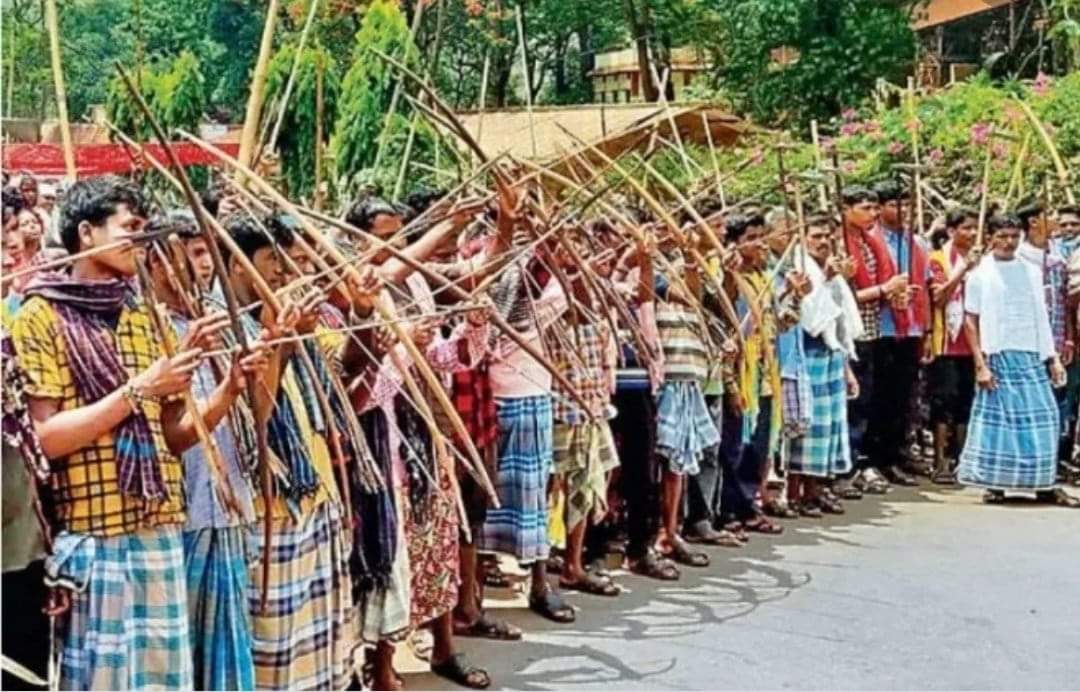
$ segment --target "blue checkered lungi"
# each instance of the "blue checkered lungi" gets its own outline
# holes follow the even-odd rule
[[[958,478],[962,484],[991,489],[1015,489],[1040,490],[1052,488],[1055,482],[1057,449],[1059,430],[1059,412],[1053,395],[1046,364],[1033,352],[1007,351],[989,356],[989,366],[997,381],[996,389],[989,391],[979,388],[976,393],[964,448],[960,458]]]
[[[254,690],[255,686],[250,613],[247,595],[248,581],[245,526],[222,528],[207,528],[185,531],[183,535],[192,649],[196,688],[202,690]]]
[[[252,558],[249,564],[249,595],[252,614],[253,656],[257,689],[306,690],[344,689],[350,678],[349,660],[355,641],[355,618],[341,513],[335,500],[323,501],[294,524],[292,517],[283,517],[273,525],[268,608],[266,613],[261,610],[262,552],[263,527],[260,521],[251,526]]]
[[[805,369],[810,387],[810,407],[809,426],[803,435],[792,438],[789,443],[788,469],[793,473],[826,478],[844,474],[852,469],[847,408],[845,373],[845,355],[841,352],[830,349],[819,339],[807,338],[805,342]]]
[[[500,504],[500,508],[490,508],[479,536],[478,547],[481,551],[511,554],[524,564],[548,558],[549,549],[548,535],[547,486],[553,463],[553,423],[551,397],[543,396],[496,399],[499,432],[497,471],[494,481]]]
[[[667,463],[667,467],[672,473],[695,475],[700,472],[699,462],[707,450],[720,444],[720,434],[710,413],[700,386],[697,381],[687,380],[666,381],[661,387],[657,396],[657,422],[656,451]]]
[[[64,586],[74,591],[62,655],[60,688],[76,690],[119,690],[153,688],[192,689],[193,671],[188,625],[183,546],[180,527],[171,526],[108,538],[79,534],[60,534],[54,544],[54,552],[46,562],[47,584]]]

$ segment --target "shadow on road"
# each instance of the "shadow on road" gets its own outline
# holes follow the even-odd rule
[[[812,583],[815,563],[782,561],[781,547],[841,544],[853,550],[875,549],[849,537],[854,526],[888,527],[903,503],[938,502],[943,491],[928,485],[919,488],[899,489],[885,496],[868,496],[861,501],[847,503],[847,515],[784,521],[785,532],[777,537],[755,534],[743,549],[697,546],[709,554],[712,564],[706,568],[681,567],[682,577],[678,582],[663,582],[620,571],[615,580],[627,590],[616,599],[568,593],[565,598],[577,608],[577,621],[569,626],[551,623],[523,609],[496,609],[494,614],[524,629],[525,639],[515,643],[460,639],[459,644],[475,664],[488,669],[497,688],[539,690],[560,686],[601,686],[618,690],[621,683],[648,681],[651,686],[665,687],[663,676],[678,665],[677,657],[660,657],[645,661],[626,660],[594,645],[602,640],[645,641],[659,638],[669,642],[748,615],[764,604],[779,601]],[[407,689],[457,689],[452,683],[430,674],[406,676]],[[700,655],[738,662],[739,653],[724,650],[718,637],[716,645],[706,648],[687,642],[687,649],[701,649]],[[489,591],[489,598],[499,599],[499,591]]]

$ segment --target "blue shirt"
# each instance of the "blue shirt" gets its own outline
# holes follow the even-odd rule
[[[898,273],[908,273],[911,280],[910,236],[908,232],[901,232],[882,227],[881,233]],[[892,310],[887,308],[887,301],[879,314],[880,336],[897,338],[897,331]],[[924,331],[922,326],[912,323],[909,328],[907,337],[921,337]],[[931,275],[927,261],[924,286],[929,287]],[[923,250],[927,252],[926,243],[920,239],[915,240]]]
[[[189,531],[211,528],[224,528],[249,523],[255,519],[252,487],[246,470],[242,468],[230,417],[226,415],[211,433],[224,463],[229,484],[245,516],[237,517],[226,511],[214,488],[208,460],[202,444],[197,443],[182,454],[187,517],[185,529]],[[217,386],[211,364],[206,360],[194,371],[191,387],[191,394],[197,401],[209,397]],[[178,337],[183,338],[190,326],[186,318],[174,314],[170,316]]]

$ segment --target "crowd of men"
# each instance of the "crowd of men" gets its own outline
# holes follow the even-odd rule
[[[152,209],[142,188],[111,175],[71,183],[55,209],[29,174],[3,191],[3,646],[6,686],[40,682],[55,647],[63,689],[195,688],[200,689],[401,689],[394,650],[423,627],[431,630],[431,671],[470,688],[488,687],[490,675],[454,647],[458,636],[517,641],[523,632],[483,610],[484,592],[511,584],[499,561],[513,557],[528,573],[528,605],[538,616],[563,624],[576,618],[565,591],[617,598],[622,591],[607,566],[614,551],[632,572],[663,581],[711,564],[704,546],[742,547],[755,534],[781,534],[785,522],[845,513],[844,503],[928,479],[940,486],[976,486],[992,504],[1019,490],[1056,505],[1080,505],[1062,486],[1078,478],[1072,455],[1080,381],[1068,265],[1080,261],[1080,209],[1030,204],[1018,210],[950,208],[923,237],[911,231],[914,216],[905,186],[893,181],[844,189],[838,215],[781,208],[732,211],[707,197],[678,221],[618,198],[585,217],[543,205],[543,192],[504,169],[494,192],[474,199],[427,193],[394,205],[368,193],[344,207],[342,219],[286,206],[242,184],[215,183],[194,208]]]

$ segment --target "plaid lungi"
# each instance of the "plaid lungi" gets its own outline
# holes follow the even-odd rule
[[[363,642],[374,646],[380,641],[402,641],[412,632],[410,624],[411,600],[411,579],[410,562],[404,530],[404,522],[398,521],[398,543],[388,583],[385,588],[375,588],[363,594],[357,608],[359,638]],[[397,500],[398,506],[402,506],[404,500],[399,492]]]
[[[267,613],[261,610],[262,548],[262,525],[258,522],[249,528],[253,551],[249,569],[250,581],[249,594],[252,613],[253,654],[257,687],[261,689],[344,689],[350,678],[348,663],[354,640],[354,624],[350,618],[352,598],[340,511],[334,501],[325,501],[297,523],[286,517],[275,524],[272,540],[269,594]]]
[[[976,392],[965,444],[959,463],[958,478],[962,484],[992,489],[1017,489],[1040,490],[1053,488],[1055,480],[1057,445],[1059,429],[1059,413],[1052,391],[1046,366],[1034,352],[1007,351],[989,356],[989,366],[997,381],[997,388],[990,392],[980,388]]]
[[[845,355],[841,352],[831,350],[822,343],[807,340],[805,351],[805,369],[810,387],[810,424],[805,434],[789,439],[788,469],[793,473],[818,477],[832,477],[846,473],[852,469],[847,411],[845,372]]]
[[[700,471],[699,463],[706,450],[720,444],[720,434],[708,409],[700,385],[695,381],[684,380],[665,382],[658,393],[656,452],[665,459],[671,473],[695,475]]]
[[[246,527],[207,528],[184,532],[183,536],[191,639],[196,690],[251,690],[255,688],[254,665],[252,655],[251,619],[247,597],[248,580],[246,546]]]
[[[553,425],[551,397],[543,396],[496,399],[499,427],[498,466],[494,481],[500,504],[500,508],[490,508],[478,540],[479,551],[506,553],[515,556],[520,563],[525,564],[548,558],[549,550],[547,532],[547,485],[552,466],[552,433]]]
[[[60,684],[63,689],[84,690],[118,690],[152,688],[191,689],[194,683],[186,604],[183,545],[179,526],[171,526],[106,538],[65,532],[56,538],[53,554],[46,561],[47,583],[73,589],[70,617],[63,646]]]
[[[599,514],[607,511],[607,472],[618,466],[618,459],[609,425],[605,422],[584,423],[574,425],[556,422],[554,426],[554,454],[555,472],[563,477],[566,496],[566,526],[568,531],[594,513]]]

